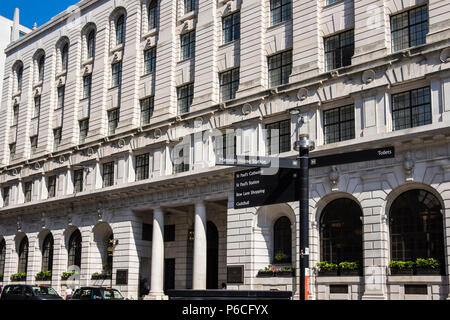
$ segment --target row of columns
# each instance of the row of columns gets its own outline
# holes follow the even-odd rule
[[[205,203],[203,201],[195,203],[195,217],[194,240],[193,275],[193,290],[206,290],[207,284],[207,229],[206,208]],[[150,300],[160,300],[165,299],[164,290],[164,213],[162,208],[155,208],[153,216],[153,229],[152,248],[151,271],[151,285],[149,297]]]

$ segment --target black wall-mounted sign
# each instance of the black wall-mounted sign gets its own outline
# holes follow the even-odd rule
[[[244,266],[231,266],[227,268],[227,283],[230,284],[243,284],[244,282]]]
[[[128,285],[128,270],[117,270],[116,279],[116,285]]]
[[[310,158],[310,168],[314,168],[346,164],[360,162],[380,160],[392,158],[395,158],[395,147],[387,147],[383,148],[352,152],[314,158]]]

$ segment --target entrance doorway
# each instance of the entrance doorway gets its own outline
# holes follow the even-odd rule
[[[175,289],[175,259],[165,259],[164,270],[164,291],[166,294],[168,290],[172,290]]]
[[[218,230],[214,223],[208,221],[207,226],[207,289],[218,289],[218,278],[219,256],[219,235]]]

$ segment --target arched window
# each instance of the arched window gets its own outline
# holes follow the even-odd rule
[[[286,217],[282,217],[276,221],[274,225],[274,248],[273,252],[274,256],[273,258],[275,263],[292,263],[292,239],[291,222],[289,218]]]
[[[343,198],[334,201],[327,205],[323,211],[320,221],[321,253],[321,260],[336,264],[343,262],[356,262],[361,264],[363,260],[362,239],[362,211],[357,203],[350,199]]]
[[[43,82],[44,76],[45,58],[45,56],[43,55],[39,58],[38,63],[38,82]]]
[[[148,28],[149,30],[153,29],[157,27],[157,0],[154,0],[150,2],[148,9]]]
[[[21,91],[22,90],[23,76],[23,66],[21,65],[19,66],[18,66],[16,71],[17,79],[17,91]]]
[[[61,70],[63,71],[67,71],[68,69],[68,60],[69,46],[66,42],[64,45],[61,50],[61,62],[62,62],[61,66]]]
[[[53,252],[54,240],[52,235],[50,232],[44,240],[42,248],[42,270],[40,271],[52,271],[53,263]]]
[[[27,273],[28,261],[28,257],[29,245],[28,238],[25,236],[22,240],[19,247],[19,258],[18,269],[18,273]]]
[[[81,234],[79,230],[75,230],[72,234],[69,241],[68,260],[68,266],[77,266],[81,268],[81,260],[82,242],[82,238]]]
[[[434,195],[427,191],[423,190],[411,190],[400,195],[393,203],[390,209],[390,227],[391,249],[391,260],[402,261],[414,261],[419,258],[433,258],[440,261],[441,265],[445,263],[444,256],[443,217],[441,212],[442,208],[440,202]]]
[[[4,239],[3,238],[0,242],[0,274],[4,274],[5,265],[6,255],[6,243]]]
[[[125,17],[126,16],[122,15],[117,19],[116,24],[116,45],[124,44],[125,42]]]
[[[95,30],[91,30],[88,34],[86,39],[87,43],[87,58],[93,58],[95,55]]]

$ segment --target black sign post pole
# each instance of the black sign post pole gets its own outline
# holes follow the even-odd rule
[[[308,135],[300,135],[300,139],[296,144],[295,149],[299,151],[300,157],[299,184],[300,194],[299,208],[300,214],[300,280],[300,290],[299,294],[301,302],[302,301],[308,300],[307,290],[309,275],[307,271],[309,268],[309,153],[315,149],[315,145],[314,142],[310,141]]]

